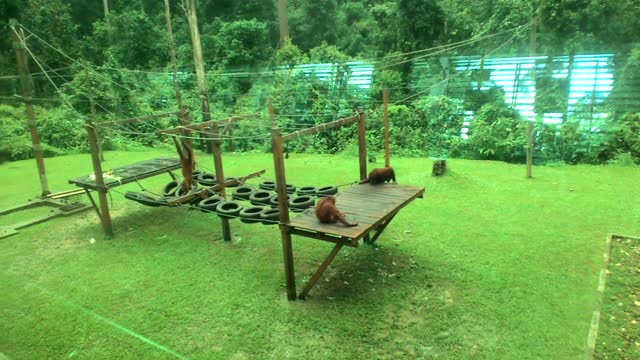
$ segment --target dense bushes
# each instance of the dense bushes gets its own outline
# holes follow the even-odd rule
[[[501,96],[489,96],[484,104],[477,103],[477,110],[470,117],[462,100],[441,96],[423,96],[411,102],[389,104],[388,111],[390,126],[390,149],[392,154],[403,156],[456,157],[495,160],[520,163],[525,161],[527,121],[505,104]],[[237,122],[233,129],[235,151],[270,151],[270,128],[266,107],[267,100],[272,97],[276,114],[276,126],[286,133],[349,116],[357,105],[366,105],[367,98],[357,91],[345,88],[340,92],[309,74],[283,75],[256,82],[247,90],[243,90],[239,80],[217,76],[210,77],[212,118],[219,119],[235,114],[263,113],[258,119]],[[596,140],[579,127],[579,119],[569,118],[562,126],[535,124],[535,162],[559,162],[571,164],[582,162],[603,163],[623,156],[640,164],[640,114],[613,115]],[[77,77],[64,88],[66,98],[78,111],[65,107],[46,109],[37,105],[36,110],[38,130],[46,153],[51,155],[67,151],[88,151],[82,113],[88,111],[85,99],[80,95],[83,90],[82,75],[79,71]],[[131,77],[131,82],[136,84],[126,98],[114,98],[110,83],[101,77],[92,76],[95,92],[108,107],[99,108],[98,121],[117,119],[115,112],[121,107],[123,117],[166,111],[176,107],[171,98],[173,88],[169,78],[151,77]],[[31,143],[26,126],[26,115],[23,107],[0,105],[0,161],[24,159],[32,155]],[[164,146],[169,139],[154,135],[156,130],[177,125],[177,119],[173,117],[132,124],[101,133],[104,150],[141,146]],[[332,153],[356,150],[356,126],[334,129],[312,136],[304,137],[287,144],[289,152]],[[369,152],[374,155],[383,151],[384,128],[382,104],[378,102],[366,108],[367,144]],[[193,122],[201,121],[197,101],[187,100],[197,98],[194,81],[187,79],[181,83]],[[461,136],[464,122],[469,122],[466,140]]]

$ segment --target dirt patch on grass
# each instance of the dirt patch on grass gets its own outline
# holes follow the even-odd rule
[[[603,295],[598,334],[594,356],[597,359],[640,359],[640,239],[620,236],[612,236],[609,265],[606,274],[606,287]]]

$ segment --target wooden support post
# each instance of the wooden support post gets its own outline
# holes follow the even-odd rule
[[[218,191],[221,195],[221,196],[226,198],[226,192],[224,184],[224,174],[220,146],[220,141],[218,138],[218,124],[214,123],[211,127],[210,135],[213,139],[209,140],[209,146],[211,151],[213,155],[214,164],[216,176],[216,182],[220,185],[220,189]],[[232,241],[229,220],[228,218],[221,218],[223,237],[224,241]]]
[[[526,178],[532,178],[532,169],[533,147],[533,123],[529,121],[527,129],[527,135],[528,141],[526,159]],[[532,14],[530,28],[530,48],[529,50],[530,56],[534,56],[536,51],[536,21],[535,14]],[[536,68],[534,65],[533,70],[533,79],[535,79],[535,74]]]
[[[526,177],[528,178],[532,178],[532,169],[533,147],[533,122],[528,121],[527,132],[527,139],[528,139],[526,159]]]
[[[89,100],[91,119],[92,124],[95,124],[97,120],[97,116],[94,99],[92,95],[92,86],[90,77],[88,69],[88,64],[86,60],[83,60],[83,65],[85,73],[87,91]],[[102,147],[98,131],[94,126],[94,131],[96,135],[97,139],[99,158],[101,162],[105,162],[104,154],[102,150]]]
[[[286,180],[284,164],[283,143],[281,132],[277,129],[272,129],[272,147],[274,162],[274,168],[276,176],[276,185],[278,197],[279,221],[279,227],[281,232],[285,274],[285,278],[288,300],[296,300],[296,292],[293,254],[291,236],[287,225],[290,221],[288,209],[288,197],[286,189]],[[272,108],[269,109],[272,113]]]
[[[85,126],[87,133],[90,146],[93,167],[100,205],[100,218],[104,233],[109,237],[113,237],[113,232],[109,209],[107,195],[108,190],[106,188],[102,174],[102,170],[98,151],[97,138],[93,123],[87,119]]]
[[[367,179],[367,171],[366,166],[367,162],[366,153],[365,127],[365,115],[362,108],[358,108],[358,139],[359,159],[360,181]]]
[[[271,129],[272,129],[276,128],[275,123],[275,117],[273,107],[272,100],[273,99],[269,98],[269,103],[268,103],[270,119]]]
[[[393,219],[397,213],[397,212],[390,217],[381,224],[380,225],[376,230],[376,234],[371,238],[364,242],[371,245],[378,239],[378,238],[384,230],[389,224]]]
[[[182,110],[182,102],[181,95],[177,78],[177,64],[175,52],[174,39],[172,28],[169,0],[164,0],[165,10],[165,14],[168,37],[169,43],[170,55],[172,67],[172,77],[174,84],[178,108]],[[188,123],[182,123],[181,119],[181,125],[188,125]]]
[[[203,122],[211,121],[210,105],[206,88],[206,82],[204,70],[204,64],[199,31],[195,4],[193,0],[185,0],[186,5],[185,9],[188,21],[191,36],[195,68],[196,72],[198,88],[200,93],[201,107]]]
[[[390,160],[389,137],[389,132],[388,109],[388,90],[384,88],[383,93],[384,115],[384,140],[385,162],[385,167],[390,167]]]
[[[27,125],[30,133],[34,155],[36,162],[42,192],[40,196],[44,197],[50,193],[46,172],[42,149],[39,136],[36,125],[35,114],[32,103],[32,97],[33,82],[27,64],[25,52],[24,36],[21,31],[17,28],[17,21],[13,18],[10,22],[12,31],[14,50],[15,48],[18,69],[27,116]]]
[[[342,244],[338,243],[334,247],[330,253],[312,276],[308,283],[304,287],[299,296],[300,299],[304,299],[308,293],[315,284],[320,278],[324,272],[334,259],[343,246]]]
[[[279,19],[280,39],[280,48],[283,48],[288,42],[289,35],[288,32],[288,20],[287,7],[286,0],[278,0],[278,15]]]

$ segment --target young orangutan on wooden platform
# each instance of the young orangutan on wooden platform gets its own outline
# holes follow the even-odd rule
[[[336,199],[332,196],[327,196],[319,200],[315,208],[315,212],[316,216],[321,223],[333,223],[340,222],[349,227],[356,226],[359,224],[348,222],[345,218],[344,214],[337,209],[335,205]]]
[[[182,147],[175,137],[173,138],[180,160],[181,168],[183,179],[181,186],[185,194],[193,188],[194,184],[193,173],[195,169],[195,160],[192,148],[188,143],[183,140],[181,141]]]
[[[386,182],[393,181],[395,184],[396,180],[394,171],[392,167],[386,167],[384,168],[378,168],[374,169],[369,173],[368,178],[359,182],[361,184],[365,183],[369,183],[373,185],[378,184],[382,184]]]

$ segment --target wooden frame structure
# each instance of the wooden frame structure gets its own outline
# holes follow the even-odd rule
[[[372,245],[401,209],[415,199],[423,196],[424,188],[404,185],[376,185],[362,184],[356,185],[336,195],[337,207],[346,214],[358,222],[359,226],[345,227],[341,224],[321,224],[315,217],[313,209],[308,209],[292,220],[289,216],[284,163],[283,143],[306,135],[318,133],[327,129],[358,123],[359,177],[361,181],[367,179],[365,132],[365,113],[359,108],[356,115],[282,136],[278,128],[272,128],[272,143],[279,212],[279,228],[281,233],[287,296],[289,300],[304,299],[336,256],[343,246],[357,247],[360,239]],[[298,296],[296,292],[292,238],[292,234],[334,243],[334,247],[312,276]],[[385,146],[386,156],[386,165],[388,165],[388,146]],[[372,202],[378,205],[370,209]],[[370,238],[371,231],[375,231],[374,236]],[[273,108],[269,109],[273,119]],[[388,128],[386,116],[384,125]]]
[[[87,133],[92,157],[93,175],[70,180],[68,182],[84,189],[92,204],[101,223],[104,233],[109,237],[113,236],[113,230],[107,197],[108,189],[164,173],[169,173],[175,180],[175,176],[171,171],[180,168],[180,163],[178,159],[168,158],[159,158],[118,168],[122,175],[115,173],[117,178],[105,181],[99,155],[97,130],[92,120],[87,120],[85,126]],[[166,206],[175,206],[189,202],[197,197],[206,198],[210,191],[220,192],[225,197],[225,186],[232,180],[225,181],[221,156],[220,143],[223,136],[230,131],[233,122],[244,119],[257,117],[257,114],[238,116],[226,119],[195,124],[189,124],[189,111],[184,107],[180,107],[181,111],[149,115],[101,123],[102,127],[127,124],[170,116],[178,116],[181,126],[156,131],[156,135],[171,135],[180,134],[188,137],[191,130],[199,130],[206,129],[204,133],[209,136],[208,144],[213,156],[217,185],[184,195],[167,202]],[[222,218],[223,237],[225,241],[231,241],[231,235],[228,218]],[[240,182],[264,174],[263,170],[238,178]],[[91,191],[96,191],[98,195],[98,204],[91,195]],[[224,126],[223,130],[219,131],[219,126]]]

